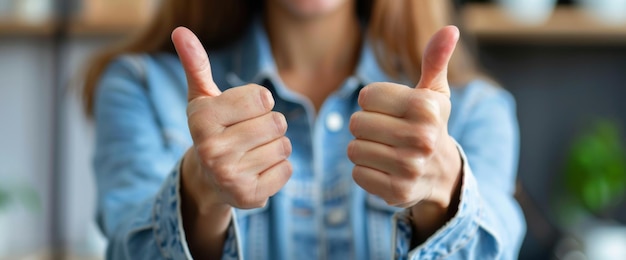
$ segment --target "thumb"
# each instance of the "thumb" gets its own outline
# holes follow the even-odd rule
[[[201,43],[194,33],[188,29],[183,27],[178,27],[173,32],[171,37],[185,72],[188,86],[188,102],[198,97],[205,96],[217,96],[221,94],[221,92],[216,85],[213,80],[209,58]]]
[[[434,35],[429,42],[424,53],[422,64],[422,72],[420,81],[417,86],[417,88],[424,88],[439,92],[448,96],[450,95],[450,90],[447,79],[448,69],[448,65],[460,36],[458,28],[454,26],[446,26]]]

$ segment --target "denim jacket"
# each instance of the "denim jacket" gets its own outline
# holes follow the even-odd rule
[[[306,98],[286,88],[278,76],[265,31],[260,23],[255,23],[239,41],[226,49],[209,53],[215,82],[223,90],[249,83],[256,83],[269,88],[276,101],[275,110],[285,114],[289,127],[286,134],[293,143],[293,152],[289,159],[294,169],[291,179],[263,208],[248,210],[233,209],[222,259],[512,259],[516,258],[525,232],[525,223],[519,206],[513,197],[518,154],[518,129],[513,98],[508,92],[485,81],[476,80],[464,86],[453,87],[451,95],[452,109],[448,131],[456,141],[463,163],[461,195],[457,214],[425,242],[410,249],[412,233],[408,211],[389,206],[381,199],[362,190],[351,178],[352,164],[347,156],[346,147],[353,138],[348,128],[350,115],[360,109],[357,103],[359,90],[371,82],[393,82],[378,65],[372,49],[365,41],[355,73],[327,98],[318,113]],[[107,259],[191,259],[182,223],[180,204],[180,158],[192,145],[186,115],[187,95],[185,74],[176,55],[168,53],[121,56],[111,63],[101,79],[96,93],[95,114],[97,143],[94,161],[98,191],[97,222],[109,241]]]

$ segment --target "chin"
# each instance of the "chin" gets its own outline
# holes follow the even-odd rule
[[[297,16],[304,18],[314,17],[323,15],[331,13],[350,0],[272,0],[278,2],[282,5],[286,7],[291,13]]]

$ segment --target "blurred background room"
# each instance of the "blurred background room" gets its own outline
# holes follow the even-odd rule
[[[520,255],[520,259],[626,259],[626,143],[624,138],[626,117],[626,0],[454,0],[459,12],[458,19],[468,41],[472,43],[486,72],[514,95],[517,101],[521,140],[517,198],[523,206],[528,224],[527,236]],[[106,243],[94,221],[95,186],[91,166],[93,143],[93,127],[83,112],[79,96],[81,70],[94,52],[131,35],[149,20],[158,0],[0,0],[0,259],[103,259]]]

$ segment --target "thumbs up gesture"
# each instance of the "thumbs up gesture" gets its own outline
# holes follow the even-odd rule
[[[451,109],[450,96],[450,89],[447,79],[447,67],[459,37],[459,30],[455,27],[449,26],[442,29],[433,36],[427,47],[423,58],[421,80],[414,89],[401,85],[390,83],[372,83],[361,90],[358,101],[363,110],[353,114],[350,120],[350,130],[355,137],[348,147],[348,156],[355,165],[352,175],[356,183],[369,193],[379,196],[391,205],[401,207],[411,207],[422,202],[431,202],[444,210],[450,205],[453,195],[457,189],[461,168],[461,160],[453,140],[448,134],[447,125]]]
[[[264,206],[268,199],[282,188],[291,176],[292,168],[287,159],[292,150],[290,141],[285,135],[287,127],[286,119],[282,114],[272,111],[274,100],[270,92],[264,87],[253,84],[232,88],[222,93],[213,81],[210,62],[207,54],[197,37],[188,29],[180,27],[173,32],[172,38],[180,59],[185,71],[188,85],[188,102],[187,112],[189,129],[194,143],[194,153],[190,156],[186,155],[183,164],[188,159],[196,163],[196,167],[202,176],[199,180],[203,180],[209,187],[201,190],[208,190],[212,192],[207,198],[216,198],[214,203],[222,203],[238,208],[256,208]]]

